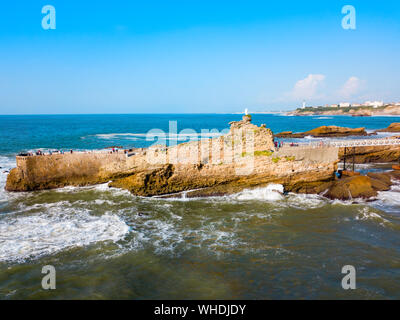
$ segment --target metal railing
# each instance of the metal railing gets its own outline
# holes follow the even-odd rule
[[[355,147],[374,146],[381,146],[396,145],[400,145],[400,139],[359,139],[355,140],[344,140],[330,141],[328,142],[329,146],[338,147]]]
[[[317,148],[338,147],[360,147],[375,146],[379,146],[400,145],[400,139],[349,139],[347,140],[315,141],[308,142],[284,143],[283,148]]]

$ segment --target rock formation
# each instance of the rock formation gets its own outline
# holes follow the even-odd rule
[[[399,179],[400,175],[395,172],[391,172],[387,173],[368,173],[366,177],[361,175],[343,178],[334,182],[330,183],[324,196],[325,196],[331,199],[350,200],[358,198],[369,199],[377,196],[379,191],[388,191],[393,184],[392,179]]]
[[[123,154],[75,154],[17,157],[17,166],[8,176],[6,189],[12,191],[24,191],[54,188],[69,185],[86,185],[111,181],[110,186],[124,188],[137,195],[150,196],[168,194],[192,190],[187,196],[201,196],[225,194],[241,191],[245,188],[264,186],[270,183],[282,183],[287,191],[308,191],[317,190],[320,185],[333,180],[338,160],[338,148],[325,147],[324,150],[309,148],[289,148],[275,149],[273,134],[265,125],[260,127],[252,124],[250,116],[245,116],[242,121],[232,122],[229,133],[221,137],[190,142],[171,147],[154,146],[129,157]]]
[[[377,130],[374,132],[400,132],[400,123],[393,123],[389,125],[390,126],[384,129]]]
[[[341,179],[334,177],[339,157],[343,157],[344,150],[328,146],[310,147],[291,147],[286,145],[276,151],[273,132],[264,125],[259,127],[251,123],[251,116],[244,116],[243,120],[230,123],[230,130],[226,135],[215,138],[189,142],[170,147],[160,145],[138,150],[134,153],[129,155],[121,153],[75,153],[17,157],[17,168],[12,169],[7,178],[6,189],[10,191],[26,191],[56,188],[70,185],[81,186],[109,182],[112,187],[124,188],[139,196],[175,196],[184,191],[188,197],[224,195],[239,192],[246,188],[262,187],[272,183],[282,184],[287,192],[323,194],[332,199],[374,198],[379,191],[388,190],[392,184],[392,179],[400,179],[400,170],[380,174],[372,173],[365,176],[349,174]],[[400,147],[386,146],[358,147],[354,149],[356,163],[397,161],[400,157]],[[355,129],[325,126],[300,134],[321,137],[355,135],[366,135],[364,128]],[[284,132],[277,136],[292,137],[296,135],[289,132]],[[394,131],[398,124],[393,124],[389,128]]]
[[[274,136],[280,138],[303,138],[307,136],[318,137],[335,137],[358,136],[364,136],[368,135],[364,128],[354,128],[356,129],[334,126],[323,126],[301,133],[294,133],[290,131],[282,132]]]

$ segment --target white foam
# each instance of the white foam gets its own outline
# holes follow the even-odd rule
[[[290,193],[288,197],[287,198],[287,203],[290,207],[300,209],[310,209],[319,208],[325,206],[327,203],[327,199],[326,199],[319,195],[315,194],[300,194]]]
[[[377,133],[376,137],[380,138],[385,137],[389,137],[389,138],[394,136],[398,136],[399,134],[399,132],[377,132]]]
[[[0,261],[23,261],[30,258],[37,258],[46,255],[52,254],[68,248],[86,246],[93,243],[101,241],[111,241],[115,242],[123,238],[129,231],[129,227],[119,216],[112,214],[105,214],[101,216],[94,216],[84,209],[84,211],[71,208],[63,209],[69,213],[60,212],[58,206],[53,210],[49,209],[47,214],[40,213],[40,214],[28,216],[21,216],[7,215],[0,220]]]
[[[400,212],[400,184],[396,184],[391,187],[390,191],[383,191],[378,193],[378,198],[377,196],[378,204],[383,206],[386,205],[396,207],[398,207]]]
[[[233,196],[235,198],[238,200],[259,200],[274,201],[283,200],[284,198],[283,194],[284,190],[283,186],[279,184],[271,184],[266,187],[262,188],[251,189],[247,189]]]
[[[101,184],[86,186],[68,186],[56,189],[54,189],[55,192],[64,193],[79,193],[77,192],[92,190],[102,192],[112,192],[114,196],[115,195],[127,195],[133,197],[133,196],[128,190],[119,188],[109,187],[109,182]]]
[[[5,187],[8,173],[12,168],[16,167],[16,163],[15,158],[11,158],[2,156],[0,156],[0,168],[1,166],[0,173],[0,203],[8,200],[9,196],[9,193],[5,191]]]
[[[378,221],[382,225],[386,223],[388,223],[390,222],[377,213],[373,211],[371,207],[363,207],[358,210],[359,212],[355,218],[357,220],[363,221],[368,220],[374,220]]]

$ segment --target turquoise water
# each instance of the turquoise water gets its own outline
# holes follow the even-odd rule
[[[147,141],[142,135],[153,129],[160,129],[165,132],[169,132],[169,121],[177,121],[177,133],[185,129],[192,129],[199,133],[204,129],[216,129],[220,131],[229,128],[229,122],[240,120],[243,115],[233,114],[223,114],[189,115],[181,114],[149,115],[129,115],[60,115],[26,116],[0,116],[0,155],[12,155],[18,152],[41,148],[64,149],[95,149],[108,147],[112,145],[121,145],[125,147],[145,147],[155,142]],[[400,117],[364,117],[332,116],[293,117],[265,114],[258,114],[253,116],[253,123],[259,125],[264,123],[276,133],[289,130],[295,132],[306,131],[322,125],[335,125],[349,127],[364,127],[370,130],[378,129],[386,127],[393,122],[400,122]]]
[[[189,127],[199,133],[202,129],[225,129],[229,121],[239,120],[241,115],[84,115],[52,116],[0,116],[0,299],[7,299],[189,299],[329,299],[400,299],[400,185],[395,185],[390,191],[380,193],[376,202],[353,203],[327,200],[323,196],[290,194],[274,201],[269,201],[268,191],[263,188],[226,197],[202,199],[178,199],[174,200],[136,197],[125,191],[103,185],[81,188],[68,187],[63,189],[24,193],[10,193],[3,191],[8,169],[15,166],[15,156],[18,152],[39,149],[97,149],[115,145],[127,147],[144,147],[154,142],[145,140],[145,134],[151,129],[158,128],[168,132],[169,121],[177,120],[178,132]],[[355,118],[342,116],[328,117],[289,117],[278,115],[253,115],[253,123],[264,123],[275,131],[305,131],[321,125],[363,126],[370,130],[386,127],[393,122],[400,122],[400,117]],[[45,265],[54,265],[57,271],[57,290],[46,291],[41,288],[41,268]],[[346,291],[341,288],[341,268],[345,265],[354,265],[357,271],[357,290]],[[373,170],[388,170],[391,166],[380,165],[372,166],[360,165],[362,172]],[[180,143],[188,136],[179,135]]]

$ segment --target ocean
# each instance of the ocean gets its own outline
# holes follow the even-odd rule
[[[130,114],[126,115],[64,115],[0,116],[0,299],[400,299],[400,185],[379,194],[377,201],[332,201],[318,195],[299,195],[290,193],[281,197],[272,197],[269,188],[247,190],[230,196],[193,199],[168,199],[136,197],[124,190],[108,188],[107,184],[87,187],[69,187],[52,190],[22,193],[8,193],[4,189],[8,171],[15,166],[15,156],[21,152],[40,150],[90,150],[118,146],[126,148],[146,147],[156,142],[153,133],[166,132],[165,144],[217,135],[230,127],[228,122],[241,120],[241,114]],[[400,117],[290,116],[279,114],[253,114],[253,124],[265,124],[275,132],[288,131],[301,132],[323,125],[363,127],[370,131],[383,128],[394,122],[400,122]],[[343,290],[341,283],[344,276],[341,271],[344,265],[353,265],[357,273],[357,290]],[[42,266],[55,266],[57,288],[53,290],[42,290]],[[357,165],[362,172],[391,170],[387,164]]]

